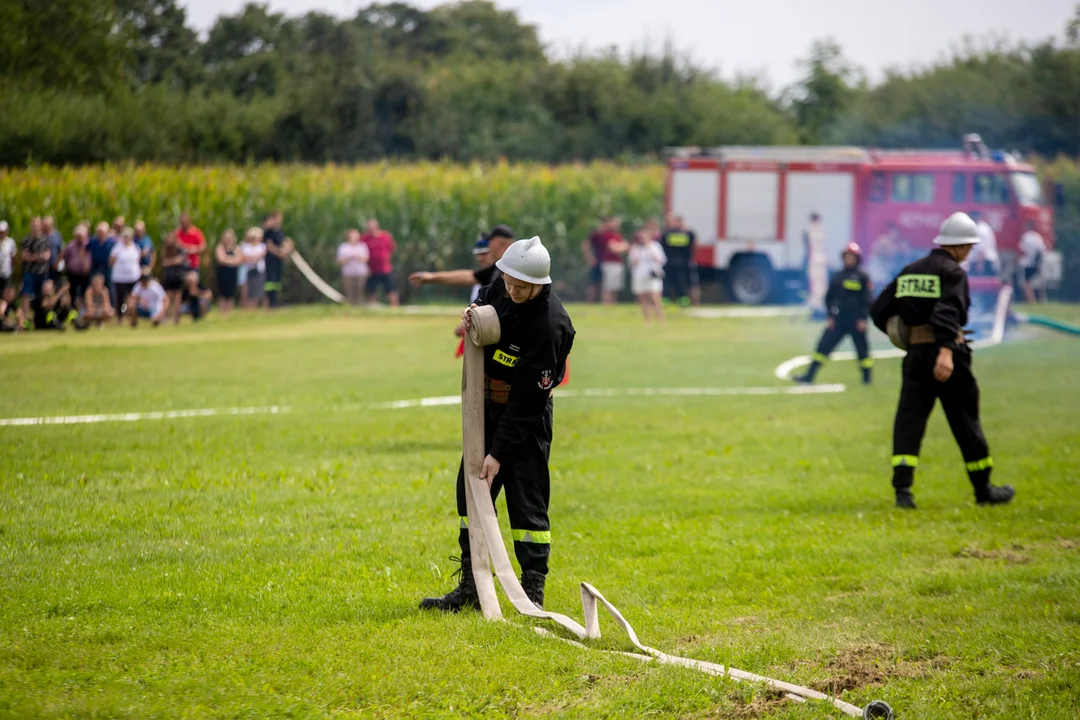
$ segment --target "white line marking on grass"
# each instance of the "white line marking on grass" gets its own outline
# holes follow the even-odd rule
[[[461,403],[461,399],[460,395],[455,395],[403,400],[379,403],[368,406],[368,409],[383,410],[402,409],[420,407],[429,407],[449,405],[457,405]]]
[[[731,307],[709,308],[697,308],[686,310],[683,314],[692,317],[711,319],[720,318],[752,318],[775,317],[793,317],[801,315],[805,315],[809,312],[805,306],[771,306],[767,307]]]
[[[567,390],[556,390],[556,397],[626,397],[649,396],[726,396],[749,395],[795,395],[840,393],[846,391],[846,386],[842,384],[826,384],[824,385],[745,387],[709,387],[687,388],[626,388]]]
[[[575,390],[556,390],[556,396],[566,398],[598,397],[725,396],[802,395],[840,393],[847,389],[842,383],[807,386],[666,388],[606,388]],[[135,422],[147,420],[164,420],[199,417],[286,414],[295,410],[287,406],[213,408],[88,415],[12,418],[0,418],[0,426],[19,426],[89,424],[113,422]],[[330,411],[391,410],[458,405],[462,401],[459,395],[400,400],[363,405],[332,406],[325,409]]]
[[[183,418],[231,415],[245,415],[280,414],[291,412],[291,408],[284,406],[269,406],[267,407],[237,407],[216,409],[212,408],[163,411],[68,416],[34,417],[0,419],[0,426],[56,425],[101,423],[108,422],[134,422],[146,420],[161,420]]]

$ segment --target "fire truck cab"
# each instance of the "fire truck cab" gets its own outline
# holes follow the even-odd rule
[[[777,295],[779,290],[799,290],[804,284],[807,249],[804,237],[811,213],[821,215],[831,270],[841,267],[841,250],[852,241],[860,243],[868,267],[878,268],[877,285],[904,258],[908,262],[928,251],[941,222],[954,211],[978,211],[994,230],[1004,277],[1015,267],[1019,242],[1029,220],[1052,249],[1054,215],[1032,166],[1007,153],[989,150],[977,135],[967,135],[960,150],[883,150],[852,147],[757,147],[677,148],[669,150],[665,209],[681,217],[697,236],[696,260],[704,275],[726,280],[730,296],[740,303],[759,304]]]

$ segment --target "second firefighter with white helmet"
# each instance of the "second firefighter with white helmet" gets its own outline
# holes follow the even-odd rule
[[[944,221],[934,242],[938,247],[923,258],[905,267],[873,303],[870,313],[875,325],[907,352],[902,365],[902,387],[893,428],[893,484],[898,508],[915,508],[912,486],[927,422],[936,401],[940,399],[946,418],[962,453],[977,504],[1007,504],[1015,495],[1012,486],[994,487],[990,481],[993,463],[979,418],[979,388],[972,372],[972,356],[963,329],[967,323],[970,298],[967,275],[960,265],[979,241],[976,223],[967,215],[958,211]]]
[[[548,513],[550,482],[548,463],[553,431],[553,389],[562,382],[575,333],[568,315],[551,287],[550,256],[538,237],[512,243],[499,260],[489,284],[482,288],[475,304],[491,306],[497,311],[501,330],[500,341],[483,348],[485,381],[485,457],[480,475],[491,487],[492,501],[505,488],[508,515],[511,524],[515,553],[522,570],[521,584],[527,595],[538,607],[542,607],[551,541]],[[471,565],[463,465],[457,475],[457,504],[462,568],[459,585],[445,596],[423,599],[421,608],[455,612],[467,607],[479,607]],[[463,329],[467,330],[469,319],[467,312],[462,315]]]

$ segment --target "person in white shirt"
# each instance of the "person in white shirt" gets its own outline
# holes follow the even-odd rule
[[[242,274],[245,278],[241,290],[241,303],[243,307],[252,309],[265,303],[265,259],[267,251],[263,238],[263,228],[252,226],[245,234],[244,241],[240,246],[241,254],[244,261],[241,267]]]
[[[629,249],[629,262],[631,273],[631,290],[640,302],[646,324],[654,317],[658,324],[664,324],[665,320],[662,303],[664,268],[667,258],[662,245],[647,231],[640,229],[635,233],[633,245]]]
[[[3,292],[10,282],[12,274],[12,263],[14,258],[17,253],[17,248],[14,240],[8,236],[9,227],[7,221],[0,221],[0,294],[3,294]]]
[[[978,236],[980,240],[979,244],[975,245],[967,260],[962,265],[970,274],[992,276],[998,275],[1000,271],[1000,260],[997,249],[996,236],[991,226],[977,209],[968,214],[976,222]]]
[[[366,281],[370,273],[368,264],[369,256],[369,250],[367,244],[362,241],[362,235],[359,230],[354,228],[347,231],[345,242],[339,245],[336,255],[337,262],[341,269],[344,294],[349,305],[360,305],[363,299]]]
[[[810,215],[809,224],[804,234],[804,245],[807,259],[808,303],[813,318],[822,318],[826,315],[825,298],[829,286],[828,268],[828,261],[826,251],[826,237],[820,215],[815,212]]]
[[[149,267],[143,267],[139,283],[133,288],[129,297],[130,301],[127,314],[132,328],[137,327],[139,317],[149,319],[156,328],[162,321],[169,306],[167,294],[163,287],[153,276]]]
[[[1019,245],[1020,256],[1018,262],[1018,266],[1022,274],[1022,286],[1027,302],[1032,303],[1038,302],[1038,297],[1032,285],[1032,279],[1038,275],[1041,269],[1043,256],[1048,250],[1044,239],[1035,229],[1035,225],[1032,220],[1028,220],[1025,225],[1025,231],[1021,237]]]
[[[141,248],[134,243],[134,231],[130,228],[126,228],[123,232],[121,241],[114,246],[110,253],[111,280],[113,285],[113,304],[117,311],[117,322],[121,322],[126,311],[125,304],[129,295],[141,276]]]

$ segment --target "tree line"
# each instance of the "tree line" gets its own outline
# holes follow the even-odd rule
[[[979,132],[992,144],[1045,155],[1080,154],[1080,8],[1061,36],[1033,44],[965,43],[947,59],[920,69],[890,72],[881,83],[870,84],[832,40],[815,41],[803,63],[803,78],[794,86],[775,93],[755,78],[726,79],[679,50],[673,41],[653,50],[583,52],[568,58],[552,58],[539,40],[536,28],[485,0],[469,0],[425,10],[400,2],[372,4],[343,19],[316,12],[293,18],[252,2],[234,15],[221,15],[204,36],[194,31],[177,0],[0,0],[0,161],[0,165],[81,164],[132,160],[175,164],[266,162],[350,163],[380,158],[478,160],[506,159],[560,162],[605,158],[627,161],[653,157],[672,145],[857,143],[884,146],[954,147],[963,132]]]

